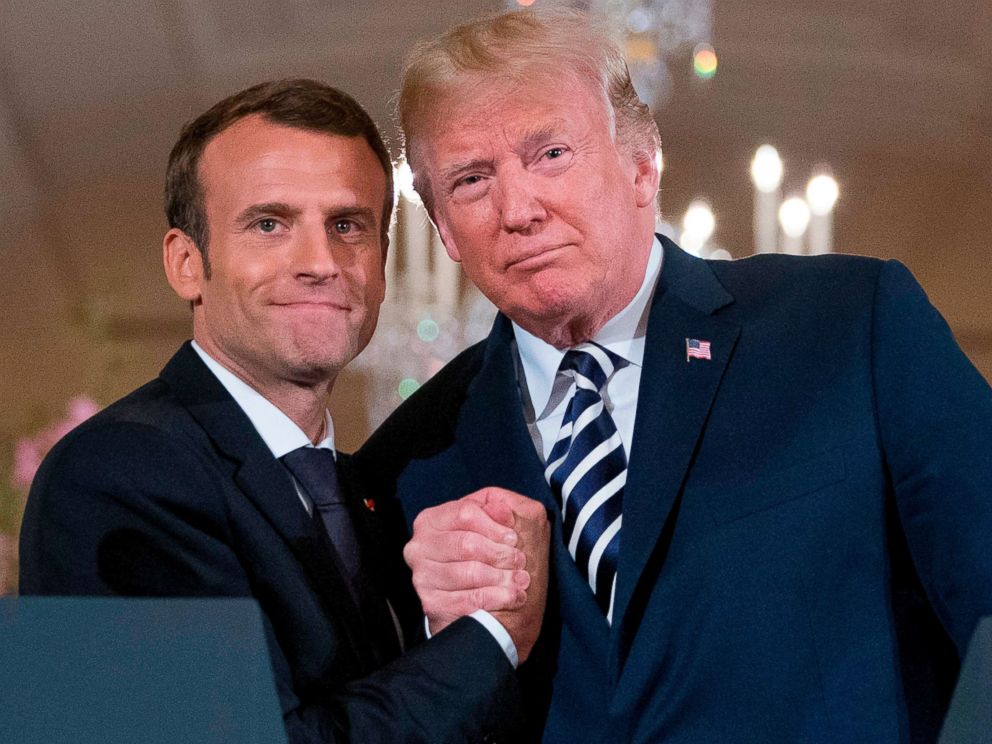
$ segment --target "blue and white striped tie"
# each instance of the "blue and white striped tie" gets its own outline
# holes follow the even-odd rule
[[[612,614],[622,517],[622,501],[627,469],[627,457],[616,425],[605,407],[601,392],[614,371],[627,365],[627,361],[595,343],[586,343],[565,353],[559,371],[571,375],[575,383],[575,392],[567,407],[562,425],[548,459],[545,474],[563,515],[563,535],[569,551],[580,571],[587,580],[608,622],[612,622]]]

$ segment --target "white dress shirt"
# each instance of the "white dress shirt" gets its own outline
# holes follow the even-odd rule
[[[628,365],[616,371],[609,379],[603,392],[604,403],[615,423],[628,457],[631,450],[637,401],[645,347],[645,336],[651,301],[661,272],[663,252],[659,241],[655,237],[641,286],[629,304],[603,326],[592,340],[628,361]],[[524,406],[525,419],[537,452],[545,463],[555,442],[575,386],[572,376],[558,371],[565,353],[529,333],[514,323],[513,328],[519,357],[518,375]]]
[[[194,341],[191,345],[204,363],[245,413],[260,436],[277,459],[301,447],[314,446],[303,430],[275,405],[213,358]],[[511,637],[502,624],[486,611],[478,610],[470,615],[487,629],[503,649],[514,668],[518,667],[518,654]],[[335,456],[333,423],[330,413],[325,410],[325,437],[315,447],[329,449]],[[295,478],[292,478],[297,494],[308,513],[312,513],[313,506]],[[402,647],[405,646],[401,627],[392,607],[387,600]]]
[[[313,445],[303,430],[275,405],[213,358],[194,341],[191,345],[201,359],[245,413],[266,445],[277,459],[299,448],[308,446],[329,449],[336,458],[333,421],[329,412],[325,410],[325,437],[317,445]],[[312,514],[312,503],[293,477],[297,493],[308,513]]]

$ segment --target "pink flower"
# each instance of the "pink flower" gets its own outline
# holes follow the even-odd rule
[[[100,410],[100,406],[89,396],[82,395],[72,398],[67,405],[68,421],[72,421],[74,426],[79,424],[92,416]]]
[[[15,488],[24,490],[28,489],[44,457],[53,446],[70,431],[99,410],[99,405],[86,395],[73,397],[67,404],[65,417],[53,423],[32,437],[25,437],[16,441],[14,457],[14,470],[11,481]]]
[[[43,454],[35,438],[26,437],[16,441],[14,457],[14,471],[12,475],[12,485],[16,488],[25,490],[29,488],[36,472],[42,462]]]

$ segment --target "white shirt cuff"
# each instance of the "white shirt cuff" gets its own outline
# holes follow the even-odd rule
[[[487,611],[480,609],[473,612],[469,616],[477,621],[490,633],[500,646],[514,669],[519,667],[519,659],[516,647],[509,633],[501,623],[491,614]],[[427,616],[424,620],[426,635],[428,639],[432,637]]]

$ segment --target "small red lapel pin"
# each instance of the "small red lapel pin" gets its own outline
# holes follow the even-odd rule
[[[369,498],[365,498],[364,503],[366,507],[369,511],[374,512],[375,510],[375,503],[373,499]]]

